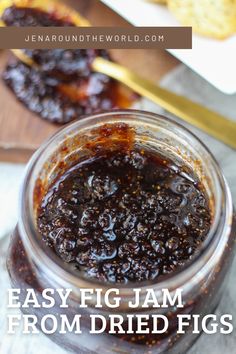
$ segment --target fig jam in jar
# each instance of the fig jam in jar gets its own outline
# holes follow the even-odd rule
[[[62,334],[57,330],[49,337],[69,351],[80,353],[95,353],[99,351],[106,353],[186,353],[199,334],[193,334],[191,325],[185,334],[177,334],[177,316],[183,314],[198,314],[202,317],[215,312],[227,279],[226,275],[232,262],[235,231],[233,225],[232,201],[228,186],[215,160],[205,146],[187,130],[173,121],[151,113],[130,110],[108,112],[88,117],[69,125],[55,135],[38,150],[29,162],[21,193],[21,205],[18,225],[12,238],[8,258],[8,268],[13,287],[21,288],[21,301],[24,301],[28,288],[33,288],[40,299],[45,288],[67,288],[72,290],[68,299],[69,308],[61,308],[59,298],[55,297],[55,305],[52,309],[38,308],[27,309],[27,313],[36,315],[39,322],[48,312],[59,318],[64,313],[71,322],[76,314],[81,314],[81,334],[70,332]],[[80,308],[81,289],[101,289],[101,300],[103,304],[105,291],[112,288],[119,288],[120,304],[117,308],[95,308],[96,300],[93,296],[87,308]],[[160,305],[163,301],[163,288],[173,295],[180,288],[182,292],[182,307],[171,306],[166,308],[141,307],[148,289],[153,289]],[[126,333],[129,317],[134,314],[149,314],[147,327],[151,330],[146,334]],[[90,334],[90,314],[102,314],[107,320],[107,329],[101,334]],[[168,317],[168,329],[162,334],[152,333],[151,317],[157,313]],[[123,316],[123,333],[109,334],[110,313]],[[133,309],[127,305],[135,300],[135,289],[140,289],[140,307]],[[133,328],[137,327],[135,315],[132,320]]]

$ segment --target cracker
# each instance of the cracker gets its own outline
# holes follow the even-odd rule
[[[231,35],[236,32],[236,0],[168,0],[168,6],[170,10],[180,22],[184,25],[193,27],[193,31],[195,31],[203,35],[204,35],[220,39],[223,39]]]

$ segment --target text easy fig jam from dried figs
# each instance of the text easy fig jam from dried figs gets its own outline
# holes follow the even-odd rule
[[[124,147],[114,151],[99,148],[91,158],[80,161],[63,173],[49,189],[43,198],[38,209],[37,224],[43,240],[64,262],[69,263],[76,269],[79,275],[113,283],[137,282],[147,280],[157,281],[159,277],[186,265],[193,255],[201,246],[210,228],[211,219],[208,199],[202,186],[196,179],[184,172],[171,161],[167,160],[153,152],[123,145]]]

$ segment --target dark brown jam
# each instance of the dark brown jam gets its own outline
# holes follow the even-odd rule
[[[29,27],[42,26],[49,27],[53,25],[58,27],[63,26],[73,26],[70,20],[64,20],[63,22],[51,13],[47,13],[37,8],[21,7],[13,6],[6,8],[2,17],[3,21],[9,26],[13,26],[22,27],[22,26]]]
[[[28,108],[32,111],[38,114],[43,118],[53,122],[62,124],[78,118],[85,114],[89,114],[100,111],[109,110],[119,107],[128,107],[134,97],[126,98],[121,97],[117,83],[112,79],[105,75],[93,72],[91,65],[94,59],[98,56],[111,60],[108,52],[104,50],[88,49],[64,50],[65,49],[38,50],[36,49],[32,50],[26,49],[24,53],[38,65],[38,68],[34,67],[30,67],[20,62],[16,61],[8,65],[3,75],[4,80],[20,101]],[[7,26],[74,26],[69,20],[58,19],[55,15],[47,13],[38,9],[18,7],[13,6],[6,9],[3,14],[2,19]]]
[[[90,75],[91,71],[91,63],[97,56],[101,56],[109,60],[109,55],[105,50],[87,49],[66,50],[62,49],[38,50],[24,49],[25,53],[36,63],[40,66],[41,71],[46,72],[46,73],[65,81],[73,80],[77,77],[86,77]],[[61,27],[70,26],[75,26],[68,20],[59,19],[54,15],[35,8],[28,8],[12,6],[6,9],[2,15],[2,19],[7,26],[18,26],[22,27],[31,26],[29,27],[44,26],[48,27],[51,26]]]
[[[183,171],[173,163],[149,151],[136,149],[124,150],[96,154],[93,158],[79,162],[62,175],[50,188],[44,197],[38,210],[38,227],[43,239],[64,262],[71,263],[72,267],[78,270],[78,275],[82,272],[84,276],[114,283],[119,282],[137,282],[147,280],[155,281],[165,274],[173,272],[187,263],[200,248],[209,230],[211,222],[209,203],[201,184],[192,176]]]
[[[102,110],[109,110],[116,107],[117,93],[116,85],[105,75],[97,73],[91,73],[88,78],[79,78],[70,85],[61,84],[57,78],[49,77],[44,73],[17,61],[9,64],[3,75],[4,80],[22,103],[32,111],[40,115],[42,118],[55,123],[63,124],[79,118],[81,115],[93,113]]]
[[[8,268],[13,287],[21,289],[21,303],[23,303],[29,288],[34,288],[40,300],[44,289],[72,287],[71,274],[77,277],[77,282],[73,280],[73,284],[79,289],[89,284],[88,288],[98,288],[102,290],[120,285],[121,304],[113,313],[122,316],[124,333],[109,333],[112,322],[108,316],[112,311],[105,308],[98,311],[107,318],[106,333],[91,336],[91,346],[86,344],[90,338],[91,314],[98,313],[93,303],[87,308],[80,307],[80,297],[74,292],[68,299],[68,308],[62,308],[58,297],[52,311],[59,319],[61,315],[66,315],[71,324],[76,314],[81,314],[81,329],[86,335],[79,338],[77,334],[69,332],[63,335],[58,330],[49,337],[68,351],[76,353],[95,353],[98,347],[105,352],[150,353],[186,353],[199,334],[192,334],[192,321],[185,334],[178,333],[178,316],[199,314],[201,318],[210,313],[214,313],[225,285],[226,275],[232,261],[235,237],[235,228],[233,224],[230,235],[225,233],[219,235],[224,243],[220,250],[217,243],[216,252],[208,259],[209,243],[205,246],[212,220],[214,200],[209,198],[203,185],[205,181],[197,176],[185,163],[177,162],[166,158],[164,149],[158,153],[148,147],[149,140],[140,139],[140,133],[127,124],[114,122],[91,127],[87,135],[84,131],[75,136],[63,135],[63,141],[43,164],[34,184],[33,197],[34,213],[38,229],[39,243],[29,243],[29,248],[25,247],[25,240],[34,240],[35,234],[27,234],[19,228],[15,230],[9,250],[8,261]],[[128,300],[134,300],[134,295],[130,295],[133,287],[139,288],[144,295],[146,289],[150,287],[155,291],[162,286],[161,280],[166,280],[166,284],[170,283],[169,290],[183,289],[183,307],[171,305],[162,310],[152,307],[142,308],[142,300],[136,310],[129,307]],[[169,325],[165,332],[157,334],[153,329],[153,318],[160,311],[167,317]],[[139,334],[137,330],[139,325],[136,314],[151,314],[146,323],[150,333]],[[21,311],[27,314],[34,314],[41,321],[46,313],[43,309],[30,307]],[[204,257],[206,263],[198,274],[194,268]],[[132,320],[133,333],[128,332],[131,319],[125,315],[135,314]],[[54,270],[55,263],[60,263],[60,273]],[[158,329],[164,328],[161,320],[157,323]],[[176,272],[183,269],[187,271],[177,276]],[[52,259],[50,264],[45,254]],[[96,324],[101,329],[99,318]],[[199,166],[199,161],[194,160],[195,165]],[[201,251],[202,257],[197,257]],[[211,263],[212,257],[217,257]]]

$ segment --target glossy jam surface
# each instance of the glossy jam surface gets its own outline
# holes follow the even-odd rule
[[[62,175],[49,189],[38,210],[38,227],[44,241],[64,262],[71,263],[73,267],[86,276],[113,283],[120,282],[137,282],[147,280],[155,281],[164,274],[173,272],[180,267],[184,266],[200,248],[210,228],[211,219],[208,200],[200,184],[192,176],[188,175],[170,161],[166,161],[162,157],[145,150],[133,149],[97,154],[92,158],[78,163]]]
[[[97,55],[109,59],[109,55],[105,50],[85,49],[77,49],[73,50],[57,49],[44,50],[34,49],[35,50],[25,49],[25,53],[39,65],[41,70],[42,71],[57,77],[61,80],[66,81],[82,76],[85,77],[91,74],[91,64]],[[18,26],[23,27],[27,26],[32,27],[42,26],[47,27],[54,26],[58,27],[71,26],[75,26],[68,20],[58,19],[55,15],[33,8],[17,7],[13,6],[6,9],[3,14],[2,19],[7,26]]]
[[[28,27],[43,26],[47,27],[52,25],[60,27],[61,26],[73,26],[70,20],[61,22],[61,20],[56,18],[53,14],[42,11],[40,9],[24,7],[18,7],[13,5],[7,8],[4,12],[2,17],[5,23],[9,26],[15,26],[19,27],[23,26]]]
[[[80,78],[66,85],[61,83],[57,78],[47,76],[44,72],[35,69],[19,62],[14,62],[9,64],[3,75],[5,81],[21,102],[32,111],[40,115],[42,118],[55,123],[64,124],[79,118],[83,115],[92,113],[103,110],[109,110],[116,107],[116,86],[107,76],[97,73],[92,73],[86,78]]]
[[[107,350],[116,353],[118,347],[122,352],[186,353],[199,334],[191,335],[190,331],[183,335],[178,334],[178,315],[197,314],[205,315],[214,312],[225,286],[226,274],[232,261],[235,236],[235,226],[230,234],[215,234],[226,242],[213,262],[207,262],[203,272],[194,274],[193,278],[185,277],[191,269],[175,277],[177,269],[188,268],[190,259],[196,265],[198,261],[194,256],[203,250],[202,243],[207,239],[212,220],[214,198],[209,200],[203,185],[206,181],[202,178],[198,179],[185,162],[177,159],[168,160],[164,147],[157,153],[158,144],[153,147],[149,138],[145,139],[132,120],[129,125],[115,115],[113,122],[93,124],[88,130],[82,130],[74,137],[64,136],[60,145],[55,138],[56,149],[48,149],[49,156],[35,177],[33,195],[34,214],[40,234],[40,240],[36,247],[26,249],[24,245],[25,237],[34,238],[36,233],[28,236],[17,228],[9,250],[8,268],[13,286],[22,289],[34,288],[40,297],[42,289],[64,287],[64,275],[60,281],[59,274],[65,274],[63,270],[73,269],[73,274],[78,276],[78,287],[86,281],[96,288],[120,287],[122,304],[114,313],[123,315],[128,310],[126,292],[135,287],[142,289],[147,285],[155,289],[159,286],[163,277],[175,287],[175,278],[179,279],[183,288],[183,308],[171,306],[162,312],[168,317],[169,329],[164,333],[152,333],[152,319],[148,320],[149,333],[145,334],[132,333],[108,334],[110,321],[102,338],[94,335],[91,347],[87,346],[90,328],[90,316],[93,311],[93,305],[81,311],[81,329],[86,334],[84,342],[71,332],[62,337],[58,332],[50,337],[61,346],[76,353],[82,352],[84,347],[94,353],[100,344],[102,351]],[[78,311],[80,298],[72,295],[68,308],[63,309],[71,323]],[[47,258],[37,256],[38,247],[54,260],[59,262],[62,268],[60,273],[48,272],[49,263]],[[156,315],[157,309],[142,308],[141,302],[136,313]],[[41,308],[31,311],[42,319],[45,313]],[[122,326],[126,331],[131,323],[125,315]],[[60,302],[56,302],[54,310],[57,315],[61,313]],[[135,317],[132,321],[132,325],[135,330],[138,324]],[[192,160],[192,164],[199,167],[199,160]],[[72,284],[70,274],[68,274],[68,284]],[[107,316],[107,311],[101,309],[101,313]],[[141,283],[146,279],[149,283]]]

